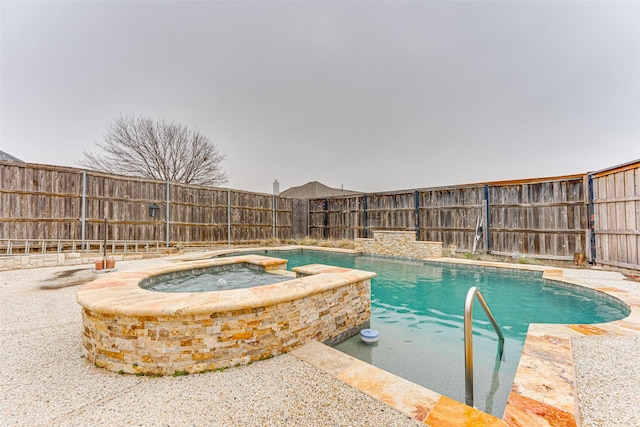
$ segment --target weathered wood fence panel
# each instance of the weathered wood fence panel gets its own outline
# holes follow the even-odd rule
[[[300,239],[310,235],[309,228],[309,203],[307,199],[291,199],[292,205],[292,234],[291,238],[296,239]]]
[[[104,227],[104,219],[108,218],[107,239],[112,240],[164,240],[165,232],[162,221],[164,209],[161,209],[159,217],[150,218],[148,212],[148,205],[155,203],[163,207],[166,192],[164,183],[136,178],[119,177],[95,173],[86,173],[86,189],[85,238],[89,240],[98,240],[103,239]],[[81,211],[79,210],[74,220],[81,230]],[[81,203],[83,195],[81,185],[78,194]],[[63,233],[50,238],[66,238]],[[82,180],[82,170],[77,172]],[[30,238],[38,238],[37,234]],[[82,238],[80,234],[75,238]]]
[[[588,208],[585,198],[584,176],[558,180],[496,186],[489,186],[490,245],[492,253],[538,255],[551,258],[572,259],[576,252],[585,253],[586,247],[585,243],[588,214]]]
[[[572,260],[575,252],[585,252],[588,209],[585,199],[584,175],[550,179],[529,180],[417,190],[409,192],[369,194],[365,195],[309,200],[309,211],[311,234],[316,238],[349,239],[355,237],[371,237],[374,230],[391,230],[416,231],[418,240],[443,241],[443,247],[466,251],[472,250],[478,225],[484,233],[476,243],[476,250],[509,255],[523,255]]]
[[[311,238],[350,239],[358,237],[371,237],[376,229],[381,230],[415,230],[415,220],[414,193],[378,193],[356,196],[345,196],[322,199],[313,199],[309,201],[309,224]]]
[[[277,196],[220,188],[204,187],[112,175],[73,168],[5,162],[0,162],[0,239],[51,239],[100,240],[104,238],[104,218],[108,219],[107,240],[158,241],[174,243],[215,243],[254,242],[272,237],[291,239],[292,215],[292,201]],[[149,208],[152,204],[160,208],[154,217],[150,217]]]
[[[313,200],[309,200],[309,234],[311,238],[318,239],[327,238],[329,234],[328,215],[328,199],[315,199]]]
[[[330,239],[352,239],[360,234],[363,227],[361,223],[361,219],[360,208],[363,202],[361,197],[345,197],[347,198],[328,199],[328,230],[327,237]]]
[[[591,255],[596,263],[611,265],[628,268],[640,269],[640,161],[636,161],[614,169],[602,171],[591,175],[591,187],[593,210],[593,218],[594,250]]]
[[[231,233],[232,241],[256,241],[273,237],[273,220],[272,195],[257,195],[255,198],[253,193],[232,191],[231,194]]]
[[[415,210],[415,199],[414,192],[408,192],[406,193],[382,194],[371,194],[366,196],[367,203],[366,207],[367,217],[367,231],[372,230],[377,230],[416,231]],[[367,232],[367,237],[371,237],[371,233]]]
[[[3,162],[0,166],[0,236],[7,238],[22,238],[31,235],[46,239],[64,235],[71,239],[80,239],[80,228],[77,220],[80,216],[81,202],[80,194],[82,175],[70,171],[53,169],[26,168],[13,163]]]
[[[443,248],[453,248],[465,250],[472,250],[478,218],[485,222],[485,216],[483,212],[483,187],[475,186],[471,187],[465,187],[424,190],[419,192],[419,240],[443,242]],[[486,251],[482,239],[477,246],[477,251]]]
[[[275,203],[275,238],[282,240],[288,240],[293,238],[293,199],[274,197]]]
[[[170,241],[187,243],[196,242],[208,242],[223,243],[227,241],[228,224],[228,191],[224,189],[193,186],[175,183],[170,183],[169,207]],[[161,206],[161,211],[166,210],[166,202],[155,202]],[[161,215],[158,220],[162,221],[167,219]],[[162,188],[166,188],[166,184],[162,184]]]

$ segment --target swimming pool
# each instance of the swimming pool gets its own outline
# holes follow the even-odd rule
[[[452,266],[441,263],[312,251],[267,251],[266,255],[288,259],[288,268],[313,263],[327,264],[376,272],[378,276],[372,279],[371,327],[379,331],[380,337],[377,345],[363,344],[357,336],[338,344],[336,348],[359,359],[464,403],[464,365],[463,320],[464,303],[469,286],[479,286],[505,336],[504,354],[501,360],[497,360],[497,337],[483,311],[477,308],[474,312],[474,330],[475,406],[479,409],[501,417],[505,407],[518,364],[529,323],[602,323],[626,317],[630,310],[610,297],[594,291],[542,279],[541,274],[484,267]]]

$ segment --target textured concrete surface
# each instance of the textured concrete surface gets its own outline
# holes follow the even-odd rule
[[[91,266],[60,267],[0,272],[0,426],[91,426],[110,425],[179,426],[187,425],[228,426],[280,426],[284,425],[333,426],[349,425],[416,426],[418,422],[288,354],[225,371],[176,377],[149,378],[118,374],[94,367],[82,357],[80,307],[75,300],[75,293],[79,285],[97,277],[91,270]],[[144,265],[160,265],[169,261],[163,259],[118,262],[117,268],[121,271]]]
[[[572,338],[576,386],[581,427],[610,426],[627,426],[632,427],[640,426],[640,336],[631,337],[627,336],[614,337],[610,336],[588,336]]]
[[[571,341],[575,373],[577,403],[581,427],[605,426],[632,427],[640,426],[640,336],[614,336],[593,335],[589,336],[573,337]],[[620,274],[615,272],[591,270],[564,270],[565,277],[573,279],[588,279],[590,283],[604,287],[612,286],[635,295],[640,295],[640,283],[629,280],[620,280]]]
[[[80,308],[74,299],[78,286],[96,278],[91,266],[76,266],[0,272],[0,426],[63,425],[67,426],[102,425],[209,425],[213,426],[324,425],[416,426],[417,422],[289,354],[224,371],[178,377],[149,378],[115,374],[95,367],[82,357]],[[629,319],[611,324],[562,327],[571,338],[572,356],[575,373],[577,420],[582,426],[639,426],[640,367],[640,343],[637,310]],[[618,272],[563,269],[564,277],[577,284],[606,289],[611,293],[621,295],[616,289],[624,290],[629,301],[640,302],[640,283],[623,280]],[[121,271],[170,262],[167,258],[119,262],[117,268]],[[533,420],[528,412],[525,418]]]

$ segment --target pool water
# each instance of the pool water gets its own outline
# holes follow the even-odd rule
[[[141,283],[141,287],[147,290],[159,292],[203,292],[228,290],[253,287],[282,282],[290,279],[289,277],[268,273],[238,264],[232,264],[227,266],[219,266],[202,270],[192,270],[185,272],[175,272],[163,275]]]
[[[480,410],[502,417],[515,375],[529,323],[564,323],[575,324],[608,322],[629,316],[629,309],[608,296],[589,290],[544,280],[539,273],[470,266],[462,266],[413,260],[342,254],[305,250],[299,251],[266,251],[265,255],[288,259],[288,268],[316,263],[340,266],[376,272],[371,285],[371,328],[380,332],[377,344],[364,344],[357,335],[339,344],[335,348],[366,362],[461,402],[465,402],[463,321],[465,300],[468,289],[473,286],[479,287],[505,336],[504,351],[501,359],[497,359],[498,343],[497,336],[481,307],[475,302],[473,315],[474,383],[474,405]]]

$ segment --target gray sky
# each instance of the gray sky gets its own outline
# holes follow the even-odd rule
[[[1,112],[0,149],[29,162],[75,166],[83,149],[92,149],[105,131],[107,123],[120,115],[141,115],[183,123],[209,136],[228,157],[223,166],[230,174],[229,188],[271,193],[273,179],[279,179],[281,190],[317,179],[326,185],[369,192],[588,172],[640,158],[640,2],[285,2],[81,1],[15,2],[1,0]]]

